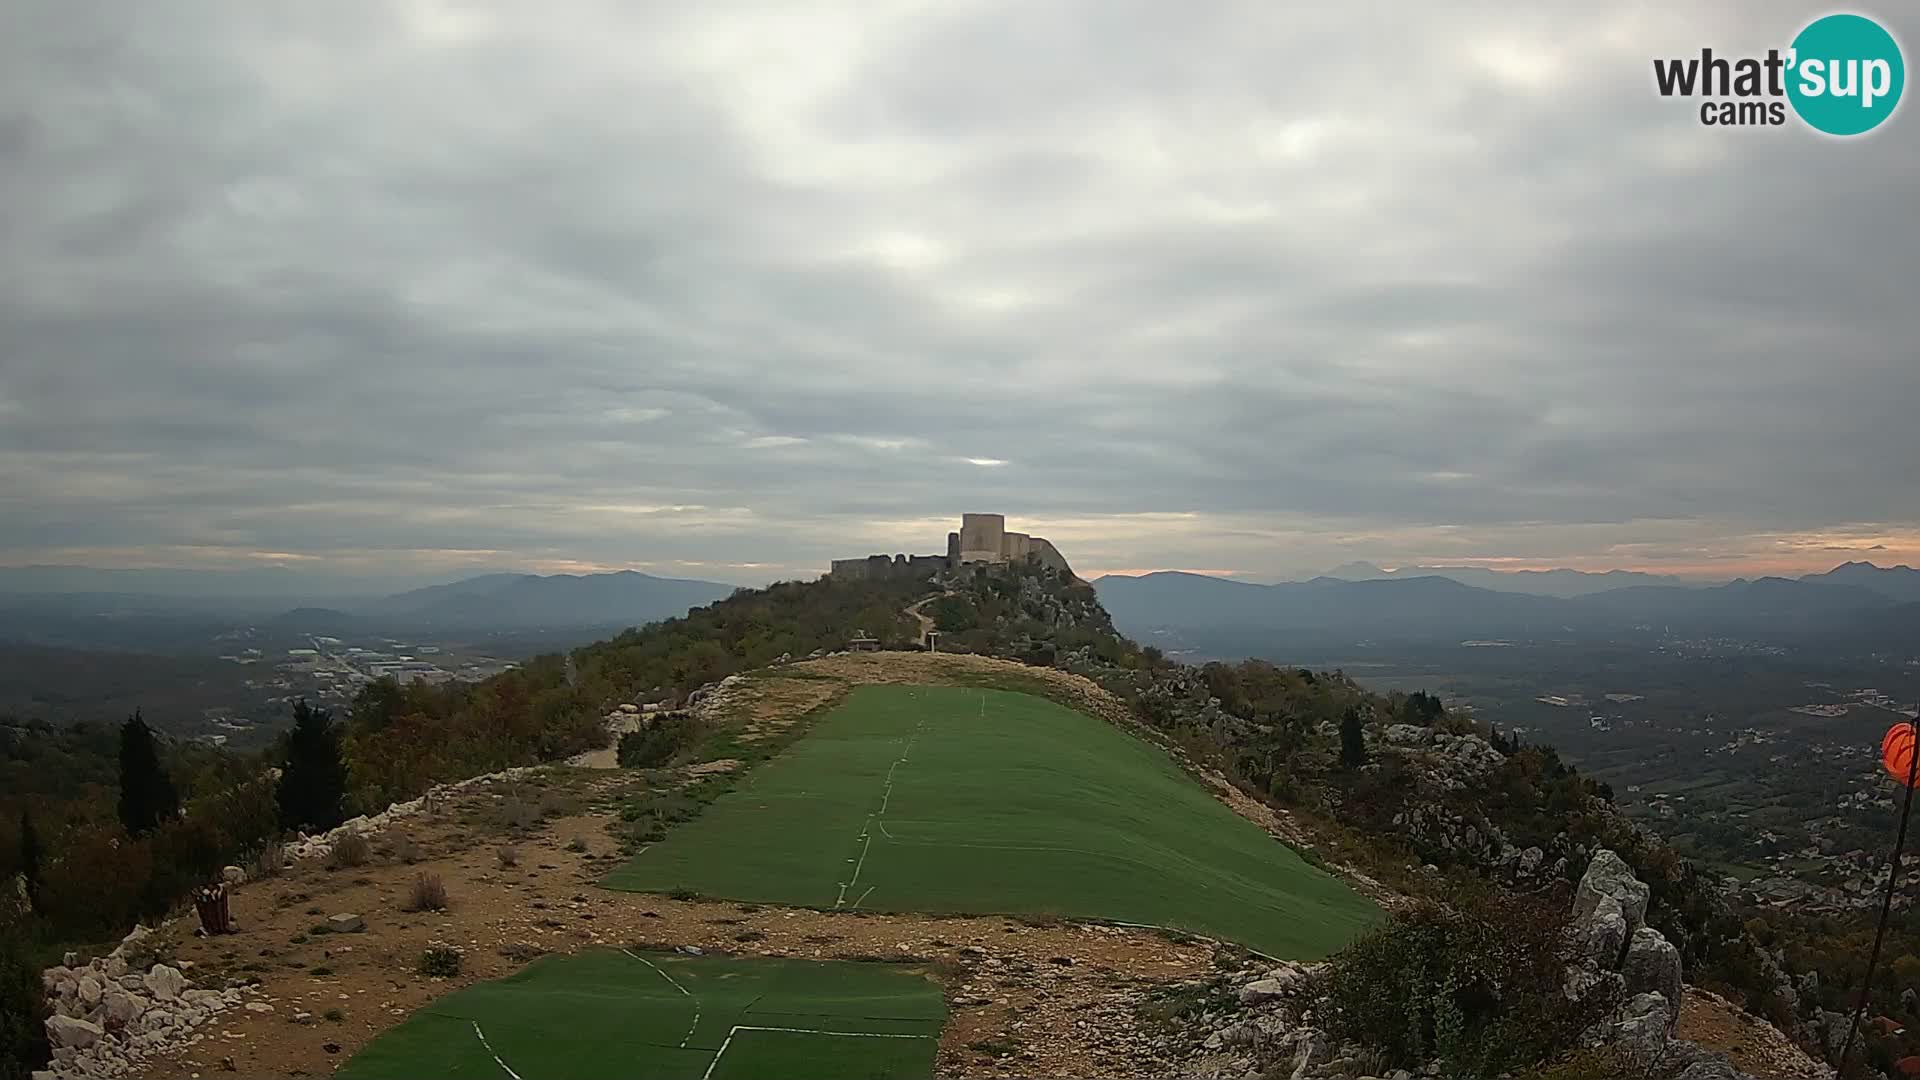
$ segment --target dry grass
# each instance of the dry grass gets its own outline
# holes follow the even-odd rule
[[[327,864],[330,869],[336,869],[365,866],[370,859],[372,854],[371,844],[365,837],[355,833],[351,833],[334,843],[328,857]]]
[[[502,845],[495,850],[499,866],[503,869],[513,868],[518,865],[520,856],[518,848],[512,845]]]
[[[416,876],[409,889],[408,898],[403,910],[411,912],[444,911],[448,908],[448,894],[441,876],[436,873],[422,873]]]

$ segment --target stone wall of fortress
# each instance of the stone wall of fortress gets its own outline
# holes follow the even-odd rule
[[[1069,574],[1073,571],[1060,552],[1044,538],[1006,530],[1003,514],[963,514],[960,530],[948,534],[946,555],[873,555],[863,558],[832,560],[831,571],[832,576],[868,580],[925,578],[939,571],[969,564],[1003,564],[1031,560]]]

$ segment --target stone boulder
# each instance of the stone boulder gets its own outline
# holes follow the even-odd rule
[[[141,998],[123,991],[116,991],[106,996],[103,1003],[103,1021],[105,1026],[111,1029],[124,1027],[140,1017],[146,1010],[146,1004]]]
[[[1679,952],[1662,934],[1649,927],[1642,927],[1632,934],[1620,971],[1626,981],[1627,992],[1631,994],[1657,993],[1664,997],[1672,1012],[1667,1021],[1669,1030],[1677,1022],[1682,990],[1682,964]]]
[[[327,927],[331,933],[349,933],[361,931],[365,928],[364,919],[359,914],[349,913],[338,913],[327,917]]]
[[[1601,848],[1595,852],[1587,870],[1578,884],[1575,895],[1574,918],[1576,924],[1584,928],[1604,898],[1609,897],[1617,901],[1630,933],[1636,932],[1644,925],[1650,894],[1649,887],[1635,877],[1631,868],[1611,850]]]
[[[1668,1016],[1671,1010],[1667,999],[1659,993],[1641,993],[1622,1005],[1610,1019],[1588,1030],[1583,1040],[1591,1045],[1610,1046],[1631,1061],[1648,1066],[1661,1058],[1669,1042]]]
[[[1582,957],[1597,969],[1612,970],[1618,968],[1628,944],[1629,930],[1625,915],[1618,900],[1612,896],[1603,896],[1582,925]]]
[[[1675,1080],[1752,1080],[1749,1076],[1734,1069],[1728,1062],[1715,1059],[1694,1062],[1678,1074]]]
[[[48,1018],[45,1024],[50,1043],[56,1048],[86,1049],[106,1034],[99,1024],[71,1017],[55,1015]]]
[[[187,984],[186,978],[179,970],[164,964],[156,964],[143,980],[144,987],[158,999],[164,1001],[176,1000]]]

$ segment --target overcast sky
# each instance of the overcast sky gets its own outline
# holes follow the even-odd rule
[[[1268,579],[1355,559],[1726,573],[1823,568],[1848,558],[1920,562],[1920,117],[1911,101],[1878,133],[1843,142],[1798,127],[1717,130],[1653,91],[1652,57],[1783,49],[1819,4],[1322,5],[1162,0],[536,4],[27,2],[0,30],[0,564],[259,566],[448,576],[465,568],[612,569],[750,582],[816,573],[835,555],[939,550],[962,510],[1005,512],[1012,527],[1051,537],[1081,572],[1182,567]],[[1920,20],[1886,3],[1877,13],[1914,51]]]

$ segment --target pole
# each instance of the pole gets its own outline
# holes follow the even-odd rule
[[[1915,715],[1909,723],[1914,742],[1910,755],[1909,774],[1895,844],[1891,856],[1889,878],[1867,967],[1861,996],[1835,1067],[1837,1077],[1844,1077],[1848,1057],[1871,997],[1872,982],[1889,920],[1892,898],[1898,882],[1900,864],[1912,806],[1916,779],[1920,779],[1920,705],[1916,705]]]

